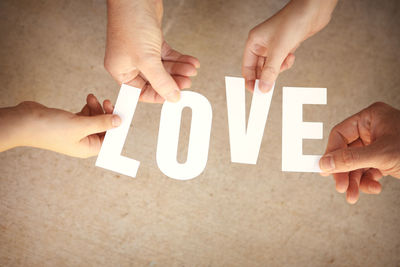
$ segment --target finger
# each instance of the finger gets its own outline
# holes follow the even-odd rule
[[[346,198],[348,203],[353,204],[355,204],[357,201],[359,197],[359,187],[360,181],[362,174],[362,170],[357,170],[349,173],[349,185],[347,191]]]
[[[251,44],[250,41],[247,41],[246,46],[244,52],[242,63],[242,76],[244,77],[245,81],[245,88],[250,91],[254,91],[255,80],[257,79],[257,75],[256,70],[259,56],[252,52],[251,48]]]
[[[173,61],[185,63],[188,63],[192,65],[196,68],[200,68],[200,61],[195,57],[187,55],[184,55],[177,51],[173,49],[165,42],[164,42],[162,47],[161,56],[164,61]]]
[[[147,103],[164,103],[165,101],[165,99],[161,96],[154,90],[150,84],[146,84],[142,89],[139,99],[139,101]]]
[[[114,79],[115,80],[120,84],[124,83],[126,84],[130,81],[134,80],[138,75],[139,77],[140,72],[137,68],[133,68],[132,70],[122,73],[121,73],[119,69],[114,67],[113,65],[107,65],[106,69]]]
[[[191,87],[192,83],[190,79],[190,78],[183,76],[178,75],[174,75],[172,76],[174,80],[177,84],[180,90],[181,89],[187,89]]]
[[[173,75],[189,76],[189,77],[198,75],[197,74],[197,71],[195,67],[191,64],[187,63],[176,62],[170,61],[164,61],[163,64],[167,72]]]
[[[97,99],[93,94],[89,94],[87,97],[87,104],[90,110],[90,114],[91,116],[104,114],[102,107]]]
[[[114,109],[114,108],[110,100],[106,99],[108,100],[104,100],[103,103],[103,108],[106,114],[112,114]]]
[[[322,157],[320,161],[320,168],[325,172],[333,173],[342,172],[346,172],[358,169],[367,168],[376,168],[380,165],[381,159],[381,155],[378,143],[374,143],[368,146],[360,147],[348,147],[329,152]]]
[[[259,87],[262,92],[267,92],[271,90],[279,74],[281,67],[282,64],[284,60],[288,54],[283,51],[273,51],[267,56],[260,78]]]
[[[265,57],[260,56],[259,58],[258,56],[256,71],[256,78],[259,79],[260,79],[262,70],[264,66],[265,62]]]
[[[290,53],[289,54],[285,59],[281,66],[280,71],[281,72],[282,72],[289,69],[293,66],[295,59],[295,58],[294,54]]]
[[[136,88],[142,89],[145,86],[147,82],[144,78],[139,75],[138,74],[135,78],[125,83],[128,85]]]
[[[81,148],[85,151],[86,151],[85,157],[90,157],[98,155],[99,152],[101,147],[102,141],[104,138],[103,139],[97,135],[95,134],[84,137],[82,140],[80,140],[79,144],[84,148]]]
[[[336,182],[336,189],[339,193],[343,193],[347,191],[348,191],[350,184],[350,173],[348,172],[342,172],[344,173],[339,173],[333,174],[333,176]],[[358,139],[350,144],[349,143],[349,147],[361,147],[363,144],[361,140]]]
[[[379,170],[372,168],[371,168],[364,173],[361,178],[360,185],[360,190],[365,193],[370,194],[378,194],[381,192],[382,188],[381,184],[377,181],[382,178],[382,174]]]
[[[178,87],[176,83],[172,77],[165,69],[160,59],[149,59],[140,63],[142,64],[140,65],[142,72],[147,79],[155,90],[160,95],[165,99],[171,102],[177,102],[180,97],[180,92]]]
[[[368,168],[368,171],[371,175],[372,179],[376,181],[379,181],[383,176],[382,172],[378,169],[374,168],[370,168],[369,170]]]
[[[153,88],[150,84],[147,84],[142,90],[141,94],[139,98],[139,101],[149,103],[162,103],[165,101]],[[175,81],[180,89],[186,89],[191,87],[191,82],[190,78],[182,76],[176,75],[172,76]]]
[[[134,87],[142,89],[142,98],[139,98],[139,101],[151,103],[163,103],[165,99],[161,97],[161,100],[159,95],[154,89],[151,85],[147,85],[148,83],[144,78],[139,75],[133,80],[128,82],[127,84]],[[172,75],[172,77],[177,84],[180,90],[190,88],[191,86],[191,82],[190,78],[184,76],[178,75]],[[146,89],[147,93],[143,92],[146,85]]]
[[[364,144],[371,144],[371,137],[369,133],[370,122],[361,115],[362,111],[348,118],[334,127],[331,131],[329,136],[328,143],[325,154],[320,161],[320,168],[325,172],[338,172],[345,171],[342,169],[335,171],[335,158],[331,154],[334,150],[336,157],[342,158],[341,163],[346,163],[347,165],[351,165],[355,162],[359,161],[359,156],[358,152],[363,151],[368,152],[371,148],[366,146],[365,149],[360,147],[351,149],[347,149],[347,145],[358,139],[362,140]],[[351,168],[344,168],[347,170],[351,170]],[[373,166],[363,166],[366,167],[375,167]]]
[[[121,123],[121,119],[118,115],[108,114],[102,114],[104,115],[89,116],[91,117],[82,116],[78,118],[78,124],[77,126],[82,130],[82,134],[86,136],[97,133],[101,133],[113,128],[118,127]]]
[[[90,115],[90,110],[87,104],[85,104],[85,105],[79,113],[77,113],[77,115],[88,116]]]
[[[245,80],[245,87],[248,91],[253,92],[254,92],[255,82],[255,80]]]
[[[342,193],[346,192],[348,188],[349,184],[349,173],[347,172],[343,172],[345,173],[337,173],[333,174],[333,176],[335,180],[336,184],[336,188],[337,192]]]
[[[326,150],[326,153],[337,149],[346,147],[346,145],[351,143],[359,138],[363,140],[364,143],[369,144],[371,138],[369,132],[369,128],[370,122],[367,122],[364,118],[363,120],[360,112],[355,114],[335,126],[331,131],[329,136],[328,143]]]
[[[139,101],[147,103],[162,103],[166,100],[158,94],[144,78],[139,75],[135,78],[135,79],[127,83],[128,85],[141,89],[141,93],[139,97]]]

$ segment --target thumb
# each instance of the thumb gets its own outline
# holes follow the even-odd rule
[[[319,164],[322,171],[326,173],[336,173],[347,172],[359,169],[366,168],[375,168],[379,169],[379,163],[381,160],[381,153],[379,153],[377,145],[372,144],[371,145],[360,147],[349,147],[332,151],[326,154],[320,159]]]
[[[171,102],[177,102],[180,98],[180,91],[176,83],[172,77],[165,69],[162,63],[161,59],[149,59],[143,62],[140,67],[141,72],[143,73],[150,83],[156,92],[165,99]]]
[[[82,127],[82,129],[85,135],[89,135],[104,132],[110,129],[117,127],[121,124],[121,120],[119,116],[114,114],[102,114],[104,115],[90,116],[81,116],[79,117],[79,121]]]
[[[278,75],[279,75],[282,63],[285,59],[288,53],[280,52],[276,53],[274,52],[266,58],[266,61],[261,73],[259,84],[259,89],[263,92],[267,92],[271,90],[276,80]]]

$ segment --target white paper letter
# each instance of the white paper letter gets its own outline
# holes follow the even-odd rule
[[[246,128],[246,120],[245,115],[246,111],[245,104],[245,83],[243,78],[229,77],[225,77],[229,131],[231,154],[231,161],[233,162],[249,164],[256,164],[264,131],[267,118],[274,89],[274,87],[267,93],[262,93],[258,87],[258,80],[256,81],[248,120],[247,131]]]
[[[322,156],[312,155],[303,155],[302,150],[302,139],[322,139],[323,135],[323,124],[319,122],[303,122],[303,104],[327,104],[327,92],[326,88],[313,88],[291,87],[283,87],[282,136],[282,171],[305,172],[321,172],[319,165],[319,160]]]
[[[191,179],[199,175],[204,169],[207,162],[212,119],[212,109],[208,100],[200,94],[189,91],[182,91],[180,101],[176,103],[165,102],[162,107],[159,132],[156,158],[159,169],[168,177],[180,180],[186,180]],[[181,120],[182,109],[186,107],[192,108],[192,116],[190,133],[187,160],[184,164],[177,162],[177,153]]]
[[[96,162],[96,166],[100,167],[132,177],[136,177],[140,162],[121,155],[122,150],[133,118],[141,90],[137,88],[122,84],[114,110],[113,114],[119,115],[122,121],[121,125],[118,127],[107,131],[100,151]]]

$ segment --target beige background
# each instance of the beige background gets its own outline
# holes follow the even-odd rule
[[[324,122],[324,141],[304,141],[306,153],[322,153],[330,129],[341,120],[379,99],[400,108],[400,26],[400,1],[341,0],[327,28],[303,44],[296,54],[297,58],[293,69],[279,76],[257,165],[234,164],[230,162],[224,76],[240,76],[240,65],[245,40],[250,29],[279,10],[286,2],[275,0],[225,1],[165,0],[165,17],[164,24],[166,40],[176,49],[198,57],[203,65],[193,83],[192,90],[200,92],[210,100],[214,113],[208,164],[202,175],[190,181],[178,181],[168,178],[159,171],[155,159],[156,144],[161,106],[139,104],[125,147],[125,154],[141,161],[138,177],[134,179],[95,167],[95,158],[84,160],[71,158],[51,152],[28,148],[18,148],[0,154],[0,266],[328,266],[400,266],[400,181],[387,177],[383,179],[383,191],[380,196],[361,195],[359,203],[353,206],[346,204],[344,195],[335,192],[333,179],[321,177],[317,174],[281,172],[281,144],[282,86],[328,87],[328,106],[305,106],[305,120]],[[118,86],[103,69],[106,17],[106,6],[103,0],[83,1],[4,1],[0,1],[0,106],[10,106],[26,100],[34,100],[50,106],[76,111],[80,109],[88,93],[92,92],[101,98],[117,99]],[[179,159],[185,159],[189,117],[185,114]]]

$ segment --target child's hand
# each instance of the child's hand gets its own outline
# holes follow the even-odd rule
[[[71,156],[85,158],[97,155],[100,149],[106,130],[119,126],[122,120],[116,115],[112,115],[113,107],[109,100],[105,100],[102,107],[94,95],[91,94],[87,96],[87,102],[80,112],[76,114],[58,109],[48,108],[36,102],[23,102],[14,107],[0,109],[0,124],[5,130],[0,135],[0,152],[16,146],[31,146],[54,151]]]

